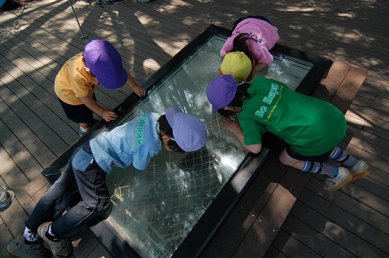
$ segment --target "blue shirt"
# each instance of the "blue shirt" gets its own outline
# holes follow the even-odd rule
[[[137,170],[144,170],[147,166],[151,158],[161,151],[161,142],[159,138],[159,134],[158,119],[160,115],[156,113],[144,113],[128,122],[115,128],[111,131],[102,133],[90,140],[90,145],[93,156],[97,164],[109,175],[113,167],[119,167],[124,168],[128,167],[132,164]]]

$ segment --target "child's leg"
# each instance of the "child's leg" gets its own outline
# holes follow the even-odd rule
[[[332,151],[330,155],[330,158],[335,161],[339,162],[342,166],[350,169],[354,176],[354,180],[368,176],[370,172],[369,171],[369,166],[365,161],[361,160],[358,159],[353,156],[345,151],[341,150],[339,147],[335,147]]]
[[[70,161],[59,178],[49,189],[39,201],[26,221],[24,231],[8,244],[7,249],[14,257],[51,257],[51,253],[44,247],[42,240],[38,238],[38,232],[39,226],[52,219],[55,218],[56,214],[62,214],[65,210],[69,202],[65,196],[72,192],[76,184],[74,177],[71,170]]]
[[[80,129],[81,129],[86,132],[88,131],[90,127],[89,124],[90,123],[79,123]]]
[[[61,175],[48,190],[42,197],[38,202],[30,215],[26,221],[26,226],[32,233],[36,233],[39,226],[44,222],[52,220],[55,216],[64,212],[66,208],[66,203],[63,203],[64,199],[63,197],[69,192],[72,192],[76,184],[71,165],[69,161]]]
[[[327,176],[332,178],[337,176],[339,172],[339,167],[335,167],[325,163],[321,162],[309,161],[299,160],[292,157],[288,154],[286,150],[282,151],[282,152],[279,157],[280,162],[285,165],[289,166],[302,171],[304,172],[308,172],[316,174],[323,174]]]
[[[290,156],[286,150],[284,150],[279,157],[280,162],[285,165],[298,169],[304,172],[308,172],[316,174],[322,174],[327,176],[325,183],[325,189],[329,191],[335,191],[341,188],[349,183],[354,179],[352,175],[347,168],[341,167],[335,167],[323,162],[315,161],[303,160],[299,160]]]
[[[104,173],[94,160],[88,167],[81,171],[80,171],[73,167],[74,175],[76,181],[76,185],[79,191],[81,198],[79,202],[68,210],[65,214],[54,221],[52,225],[52,231],[57,238],[73,239],[80,235],[81,232],[89,226],[92,222],[95,224],[108,216],[105,216],[110,204],[110,195],[107,187],[105,183],[105,171]]]
[[[68,119],[76,123],[79,123],[80,128],[79,131],[79,135],[81,136],[87,132],[96,122],[96,121],[93,117],[93,111],[84,105],[71,105],[66,103],[59,99],[59,101]]]

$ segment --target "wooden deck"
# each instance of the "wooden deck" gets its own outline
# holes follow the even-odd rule
[[[368,76],[346,115],[350,127],[348,151],[368,161],[375,169],[368,178],[357,181],[335,193],[329,193],[322,190],[320,177],[299,175],[306,185],[280,229],[276,229],[270,246],[263,252],[266,257],[389,257],[389,143],[389,39],[387,14],[389,10],[389,3],[385,1],[366,2],[358,0],[351,5],[346,1],[313,1],[303,4],[299,1],[276,2],[272,1],[234,1],[156,0],[149,3],[139,4],[129,0],[104,8],[79,2],[74,3],[83,31],[89,37],[83,40],[68,1],[41,0],[29,2],[24,11],[0,12],[0,184],[15,190],[16,197],[11,207],[0,214],[0,257],[8,257],[5,248],[8,242],[22,230],[25,219],[49,185],[40,173],[78,139],[77,126],[66,119],[53,91],[53,83],[55,75],[66,60],[83,49],[84,43],[93,38],[105,38],[111,41],[119,50],[127,67],[141,84],[176,53],[211,24],[229,27],[235,19],[245,15],[266,15],[279,29],[282,44],[310,53],[314,53],[335,60],[342,60],[369,70]],[[240,229],[249,241],[237,243],[238,248],[231,251],[229,256],[240,257],[258,257],[261,241],[267,237],[256,227],[264,220],[249,221],[250,228],[244,228],[251,217],[257,218],[258,208],[264,200],[257,196],[255,188],[251,188],[249,193],[250,199],[240,207],[247,213],[246,221],[228,220],[229,227]],[[90,233],[76,244],[75,257],[111,257],[108,251],[98,244],[95,237]],[[129,89],[107,93],[101,89],[97,94],[97,98],[108,107],[116,107],[129,93]],[[274,174],[274,178],[261,178],[271,182],[281,175]],[[215,241],[224,242],[223,236],[218,235]],[[263,181],[258,179],[257,183],[260,187]],[[286,173],[284,182],[289,183]]]

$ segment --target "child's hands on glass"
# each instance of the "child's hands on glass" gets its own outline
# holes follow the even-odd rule
[[[134,86],[130,86],[133,91],[137,96],[142,97],[146,95],[146,90],[138,85],[132,85]]]
[[[114,111],[108,110],[103,110],[101,114],[101,117],[107,122],[114,120],[116,120],[117,116],[117,115]]]
[[[236,134],[242,131],[241,130],[238,120],[232,120],[227,118],[223,118],[221,121],[222,127],[228,131],[232,133]]]

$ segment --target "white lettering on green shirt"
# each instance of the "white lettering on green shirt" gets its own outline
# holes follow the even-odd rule
[[[263,118],[264,115],[268,109],[266,106],[261,106],[259,110],[258,109],[255,113],[254,112],[255,116],[262,118]]]
[[[269,92],[268,95],[263,98],[263,102],[269,105],[271,105],[275,97],[279,94],[279,90],[280,86],[278,84],[272,83],[271,82],[271,87]],[[258,117],[263,118],[265,114],[268,111],[268,107],[264,105],[259,108],[259,109],[255,111],[254,115]]]
[[[143,143],[144,128],[146,120],[146,116],[147,115],[143,114],[139,121],[139,123],[136,128],[136,143],[139,145]]]
[[[268,94],[269,95],[263,98],[263,102],[267,103],[267,104],[271,105],[273,101],[275,96],[278,95],[280,86],[278,84],[272,83],[271,84],[271,88]]]

